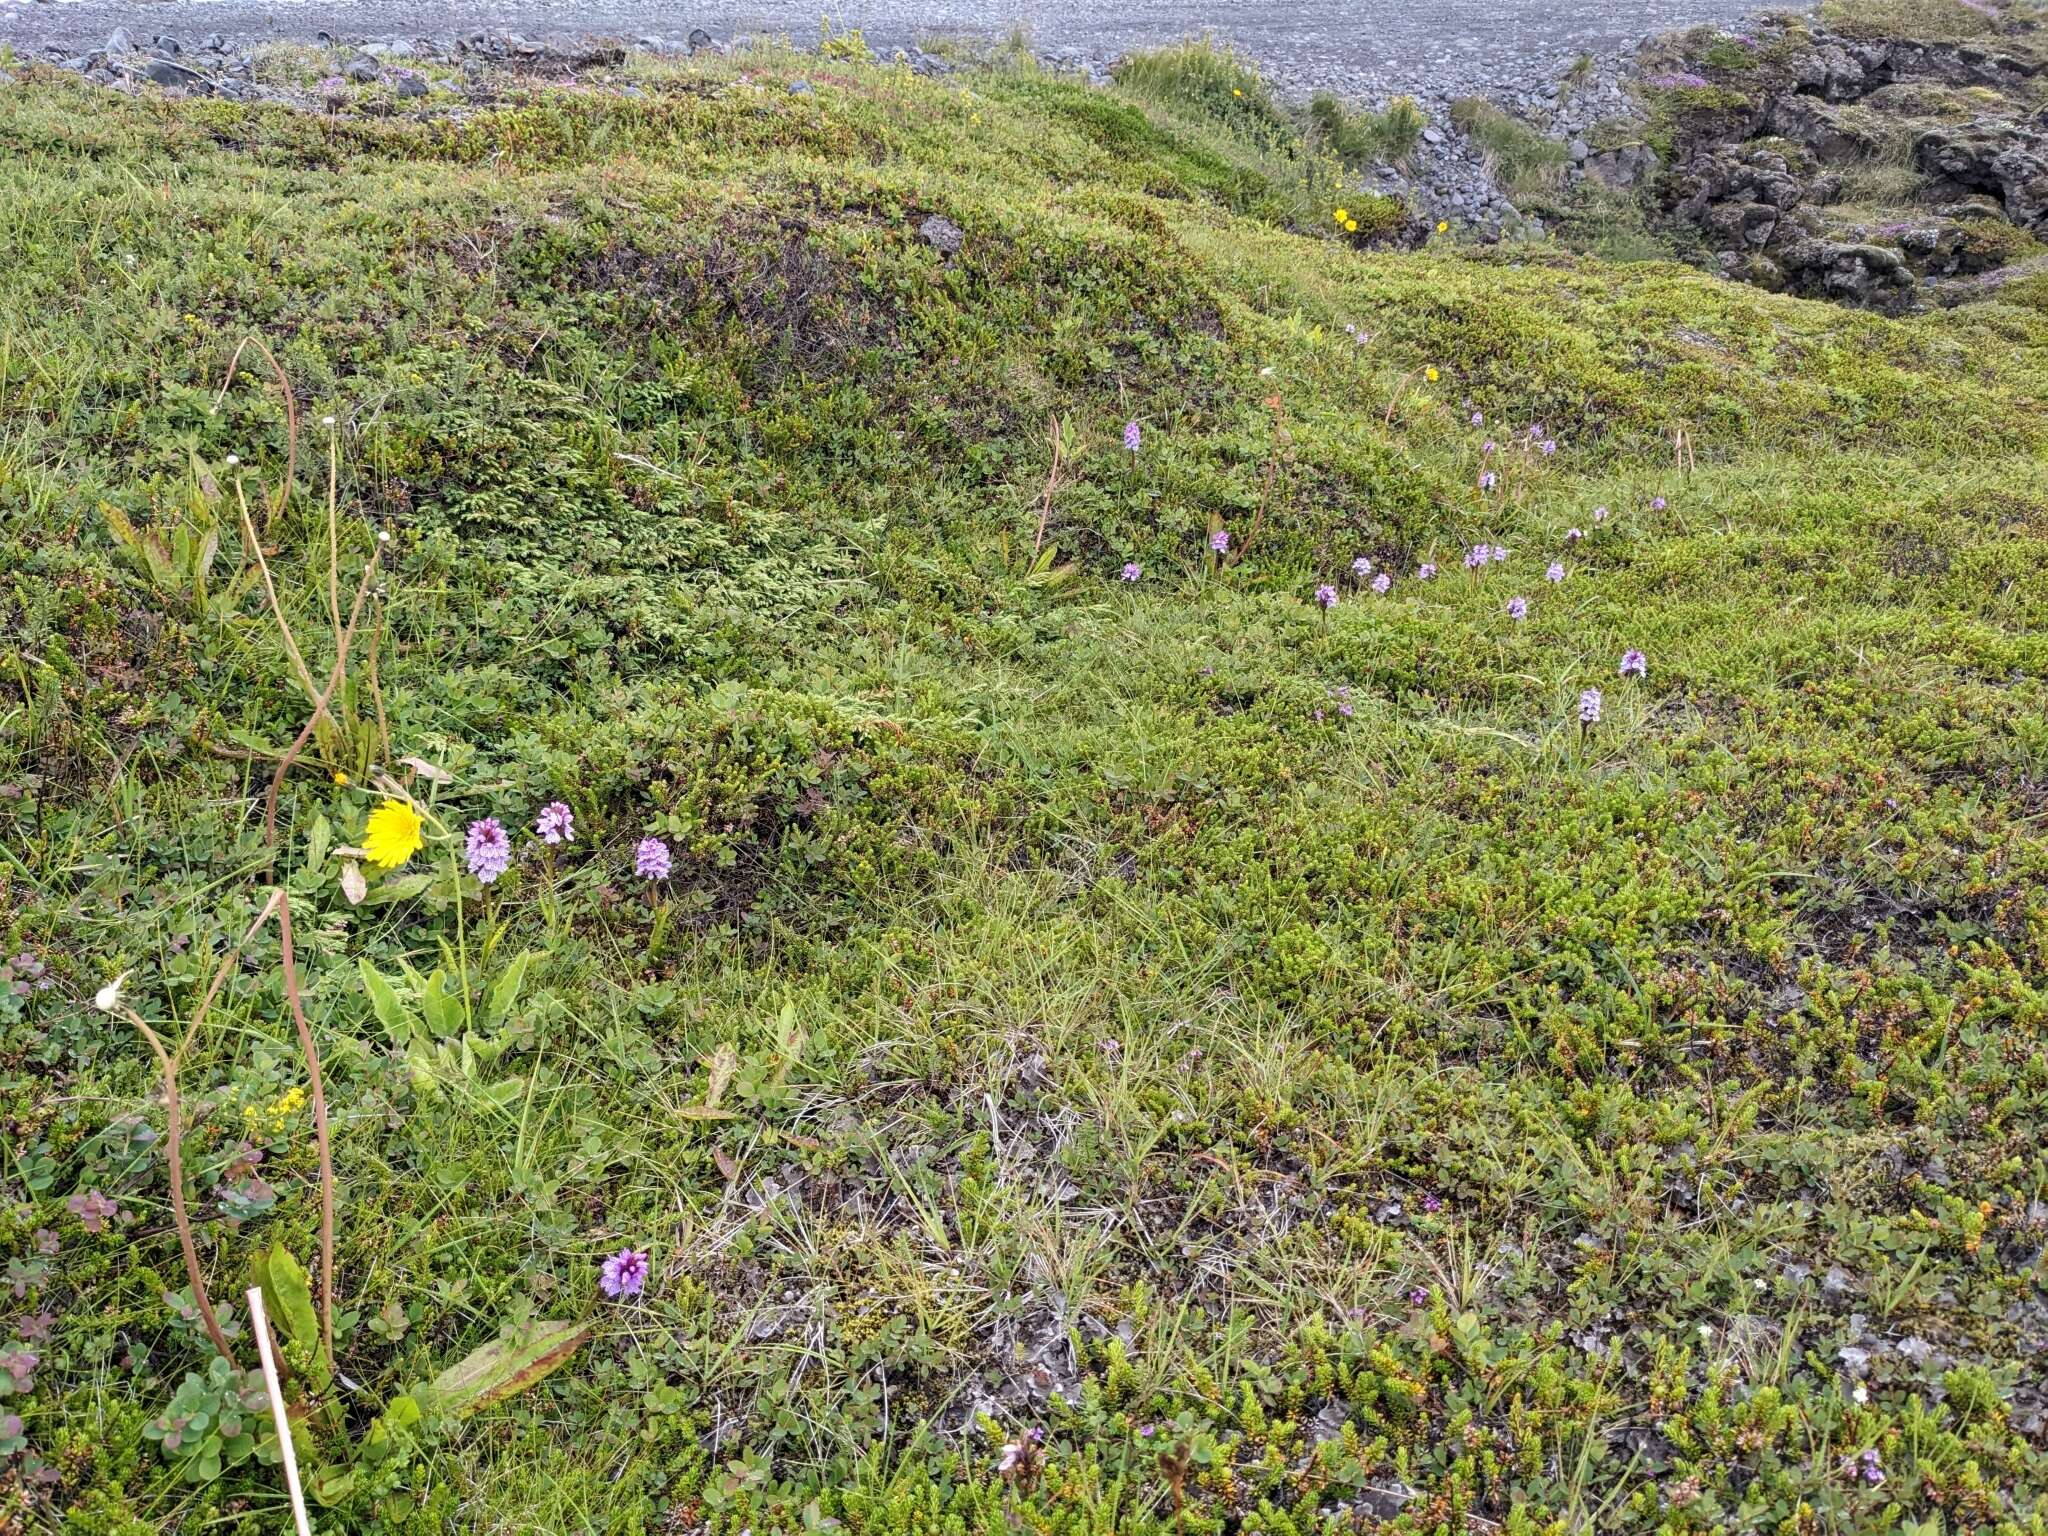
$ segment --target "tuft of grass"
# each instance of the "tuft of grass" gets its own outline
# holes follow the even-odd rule
[[[1274,98],[1270,86],[1247,57],[1205,35],[1168,46],[1125,55],[1112,68],[1112,77],[1119,91],[1193,120],[1210,122],[1228,133],[1252,142],[1279,142],[1291,137],[1291,125]]]
[[[1379,160],[1398,167],[1407,164],[1427,126],[1427,118],[1412,97],[1396,97],[1385,109],[1377,112],[1351,108],[1330,92],[1318,92],[1308,106],[1308,119],[1317,138],[1349,165]]]
[[[1498,178],[1517,195],[1555,185],[1570,157],[1567,146],[1481,97],[1465,97],[1452,102],[1451,120],[1493,160]]]
[[[1884,39],[1915,39],[1929,41],[1963,41],[1992,35],[1998,28],[1999,12],[2022,10],[1994,0],[1842,0],[1823,0],[1819,18],[1830,28],[1850,37]]]

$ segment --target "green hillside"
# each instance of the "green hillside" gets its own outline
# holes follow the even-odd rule
[[[16,1304],[0,1375],[8,1531],[273,1533],[290,1527],[244,1290],[266,1280],[318,1529],[410,1532],[2037,1532],[2048,1528],[2048,1273],[2048,310],[2010,298],[1903,322],[1777,297],[1668,265],[1606,266],[1550,246],[1373,250],[1399,211],[1349,202],[1267,99],[1094,90],[1014,67],[926,80],[863,59],[771,55],[630,69],[631,93],[579,84],[319,114],[112,96],[37,72],[0,91],[0,907],[4,1237]],[[159,1061],[204,1013],[177,1068],[185,1227],[235,1370],[220,1369],[182,1260]],[[320,1137],[294,1007],[319,1051],[333,1173],[333,1310],[322,1318]],[[500,1400],[436,1375],[495,1340],[485,1370],[546,1356]]]

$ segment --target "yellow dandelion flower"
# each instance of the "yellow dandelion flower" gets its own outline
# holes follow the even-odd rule
[[[1440,220],[1436,226],[1437,233],[1444,233],[1448,231],[1448,222],[1445,220]]]
[[[1439,377],[1439,372],[1433,365],[1425,369],[1425,376],[1428,381],[1433,383],[1437,381]]]
[[[1244,94],[1241,88],[1233,88],[1233,96],[1241,98]]]
[[[346,787],[350,782],[349,776],[343,771],[335,770],[332,775],[332,780],[335,785],[341,787]]]
[[[1335,210],[1334,217],[1336,223],[1343,224],[1350,218],[1348,212],[1344,207],[1340,207]]]
[[[372,864],[386,868],[395,868],[402,865],[423,846],[422,821],[417,811],[404,801],[388,799],[379,804],[369,816],[364,839],[364,848]]]
[[[1354,218],[1346,221],[1345,228],[1347,232],[1357,232],[1359,228],[1358,223]]]

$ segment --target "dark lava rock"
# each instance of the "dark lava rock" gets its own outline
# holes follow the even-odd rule
[[[204,76],[167,59],[152,58],[138,71],[138,78],[166,89],[207,92],[211,90],[211,86]]]
[[[2048,230],[2048,131],[2048,111],[2026,124],[2003,118],[1981,118],[1961,127],[1929,129],[1915,144],[1915,163],[1923,173],[1937,180],[1936,195],[1952,198],[1980,192],[1996,197],[2009,220],[2036,233]]]

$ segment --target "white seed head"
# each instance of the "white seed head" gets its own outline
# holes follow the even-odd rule
[[[228,454],[225,459],[225,465],[230,468],[238,466],[241,462],[238,456],[233,454]]]
[[[332,415],[327,415],[322,418],[322,424],[327,427],[335,427],[337,418]]]
[[[128,972],[123,972],[101,987],[95,994],[94,1004],[99,1010],[110,1014],[115,1012],[122,1005],[122,991]]]

